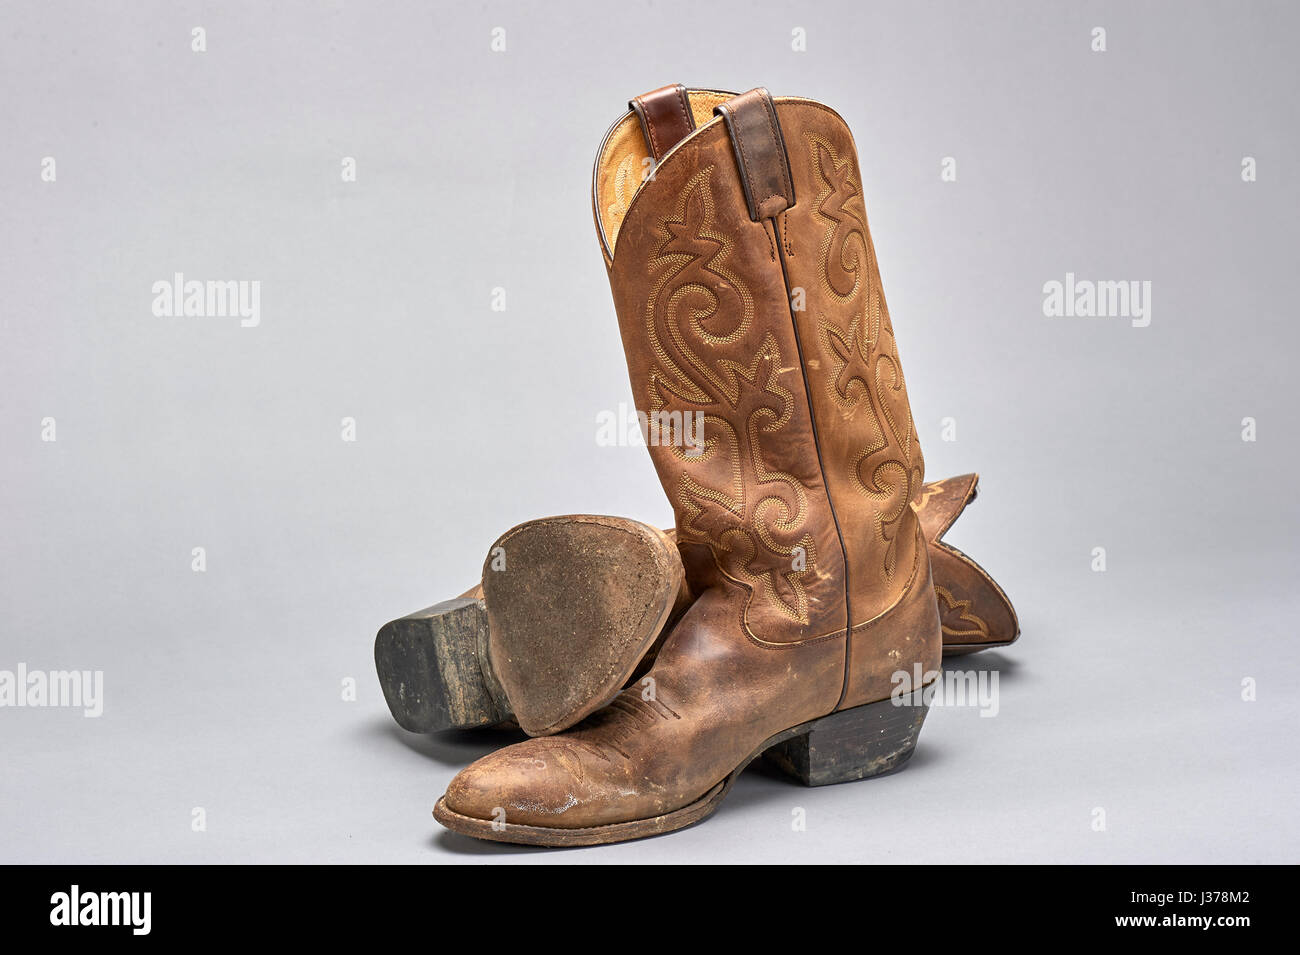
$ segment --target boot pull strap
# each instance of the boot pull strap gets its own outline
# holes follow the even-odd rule
[[[716,107],[714,112],[722,116],[728,129],[751,219],[756,222],[773,217],[795,205],[795,200],[785,144],[770,95],[765,88],[756,88]]]
[[[674,146],[695,130],[694,117],[690,108],[685,87],[681,83],[663,87],[634,98],[629,102],[629,106],[639,118],[645,138],[653,159],[656,163]]]

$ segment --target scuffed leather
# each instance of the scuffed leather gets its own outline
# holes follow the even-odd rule
[[[670,634],[652,669],[654,700],[645,700],[646,688],[639,684],[628,688],[610,705],[567,732],[514,744],[480,759],[457,776],[447,790],[446,805],[460,814],[489,820],[498,806],[511,824],[580,828],[654,816],[678,809],[702,795],[734,769],[761,741],[796,723],[822,715],[829,695],[838,694],[842,663],[842,643],[828,642],[800,648],[764,649],[738,636],[736,621],[744,593],[733,587],[712,589],[700,597]]]

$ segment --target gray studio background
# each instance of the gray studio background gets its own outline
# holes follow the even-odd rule
[[[0,709],[0,860],[11,862],[461,861],[1296,862],[1298,785],[1296,408],[1297,8],[1284,3],[692,3],[614,4],[5,3],[0,50],[0,532],[0,668],[103,669],[106,711],[96,720],[67,709]],[[429,812],[452,774],[509,734],[414,738],[392,725],[373,671],[372,640],[381,623],[468,588],[496,534],[531,516],[580,511],[672,519],[643,449],[597,447],[595,415],[631,399],[616,323],[590,214],[589,167],[602,134],[633,93],[672,82],[818,97],[843,113],[857,137],[873,231],[930,477],[980,470],[981,496],[949,536],[1004,583],[1022,618],[1021,642],[962,664],[1000,671],[1000,715],[934,710],[907,772],[815,791],[751,770],[711,821],[668,837],[592,850],[546,852],[476,843],[441,832]],[[1043,284],[1070,271],[1081,278],[1152,281],[1152,321],[1043,317]],[[152,315],[154,281],[187,278],[260,280],[262,323]],[[507,52],[489,50],[492,28],[506,28]],[[1091,52],[1095,26],[1107,29],[1107,53]],[[1256,157],[1258,182],[1241,181],[1245,156]],[[942,418],[956,418],[957,441],[940,440]],[[357,181],[340,181],[345,156],[356,157]],[[208,51],[191,52],[191,29],[202,26]],[[1091,570],[1093,547],[1106,548],[1107,572]],[[340,440],[342,418],[356,419],[356,442]],[[507,311],[491,310],[492,288],[506,288]],[[947,156],[957,159],[957,182],[939,179]],[[1258,421],[1258,441],[1240,439],[1246,416]],[[793,28],[806,30],[807,52],[791,51]],[[45,156],[56,158],[57,181],[41,181]],[[57,442],[42,441],[44,418],[57,420]],[[807,831],[792,831],[793,808],[806,809]]]

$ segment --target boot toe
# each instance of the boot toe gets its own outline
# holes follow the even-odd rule
[[[581,766],[581,757],[559,740],[550,738],[525,741],[483,757],[459,773],[450,783],[441,803],[451,812],[470,819],[507,824],[559,828],[574,828],[590,825],[595,792],[591,780]]]

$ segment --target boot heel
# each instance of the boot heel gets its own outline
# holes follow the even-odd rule
[[[915,691],[898,700],[888,699],[838,712],[815,721],[802,734],[777,744],[763,754],[769,761],[806,785],[817,786],[862,779],[893,772],[902,768],[913,753],[929,705],[922,691]]]
[[[487,726],[502,722],[511,715],[502,695],[494,693],[480,663],[480,647],[486,643],[488,624],[484,602],[467,596],[448,600],[389,623],[380,629],[375,642],[376,669],[388,706],[396,722],[408,731],[424,733],[456,728]]]

